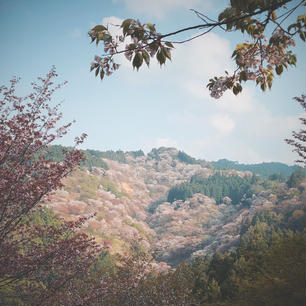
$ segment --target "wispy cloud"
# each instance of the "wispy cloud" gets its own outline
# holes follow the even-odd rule
[[[216,114],[212,116],[210,122],[215,129],[222,134],[226,134],[226,135],[232,132],[232,131],[235,127],[235,121],[227,114]]]

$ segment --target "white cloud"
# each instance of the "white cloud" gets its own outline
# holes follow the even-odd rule
[[[109,16],[102,19],[101,24],[107,27],[108,27],[109,32],[113,35],[111,36],[118,36],[123,34],[122,31],[121,25],[123,20],[117,17],[113,16]]]
[[[232,131],[235,127],[235,121],[227,114],[216,114],[212,116],[210,122],[215,129],[222,134],[228,134],[232,132]]]
[[[192,8],[202,10],[207,9],[211,4],[209,0],[204,1],[198,0],[122,0],[130,11],[136,14],[145,14],[149,16],[160,17],[164,17],[169,11],[173,11],[178,8],[184,9],[188,9]],[[118,3],[118,0],[112,2]]]
[[[215,160],[221,158],[226,158],[248,163],[255,163],[265,161],[282,161],[290,164],[297,158],[285,142],[284,139],[290,137],[291,131],[299,129],[299,122],[296,115],[282,115],[273,113],[266,104],[256,99],[254,91],[247,89],[242,97],[234,97],[228,101],[198,104],[197,112],[186,103],[184,111],[178,110],[167,117],[172,126],[178,130],[182,126],[186,135],[190,134],[190,137],[182,138],[178,138],[183,150],[198,158],[205,158],[209,160]],[[230,109],[232,105],[235,109]],[[237,102],[238,106],[233,103]]]
[[[209,98],[209,92],[206,86],[210,78],[216,75],[223,75],[225,70],[230,71],[233,66],[231,59],[230,61],[231,51],[230,40],[224,39],[217,35],[212,33],[209,33],[183,45],[178,45],[176,49],[173,52],[173,62],[180,62],[179,69],[177,65],[176,76],[182,87],[190,94],[194,97],[201,100]],[[170,67],[170,70],[175,69]]]
[[[237,115],[241,115],[248,112],[254,111],[256,102],[254,104],[254,90],[251,90],[250,87],[245,86],[243,90],[240,94],[236,96],[230,91],[229,90],[225,92],[223,96],[215,103],[217,109],[229,113],[236,113]]]
[[[101,24],[107,27],[110,34],[114,37],[123,35],[123,32],[121,26],[123,19],[121,19],[115,16],[109,16],[102,19]],[[122,54],[118,54],[115,59],[115,62],[120,64],[121,66],[121,71],[123,67],[128,68],[126,67],[130,68],[132,67],[131,63],[127,61],[123,53]],[[118,51],[119,51],[123,50],[125,45],[130,43],[131,39],[129,37],[125,39],[124,44],[118,46]],[[122,71],[118,72],[122,74]]]
[[[252,136],[260,138],[269,139],[273,142],[274,139],[278,139],[281,140],[288,136],[291,132],[293,130],[297,129],[299,123],[296,116],[288,116],[284,115],[282,116],[278,115],[274,115],[267,107],[267,106],[254,99],[252,102],[255,111],[245,118],[247,120],[241,120],[244,126],[247,127],[247,133]]]
[[[231,143],[232,139],[230,138],[221,139],[212,134],[208,137],[204,138],[197,138],[190,141],[186,146],[186,151],[190,152],[191,157],[192,156],[210,161],[226,158],[230,160],[238,161],[244,163],[258,163],[263,161],[263,156],[251,147],[246,147],[242,149],[236,146]]]

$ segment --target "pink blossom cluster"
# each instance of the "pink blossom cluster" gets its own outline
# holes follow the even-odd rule
[[[94,60],[91,64],[91,70],[96,68],[99,67],[104,70],[105,70],[105,74],[108,76],[112,74],[114,72],[112,71],[118,70],[120,66],[119,64],[114,62],[112,58],[106,57],[102,58],[102,57],[96,55],[94,58]]]
[[[256,80],[260,84],[265,85],[267,81],[269,86],[271,86],[273,77],[273,68],[284,66],[286,67],[288,62],[290,64],[290,58],[292,55],[288,48],[296,45],[291,36],[285,34],[283,30],[277,29],[273,34],[268,44],[261,43],[268,40],[266,38],[263,34],[256,35],[256,41],[253,43],[245,43],[242,47],[240,46],[236,51],[236,62],[240,70],[231,77],[219,77],[214,83],[211,89],[211,96],[217,99],[221,97],[226,90],[231,88],[233,86],[228,86],[230,80],[232,85],[238,81]]]
[[[227,79],[223,77],[220,77],[215,81],[210,93],[211,97],[216,98],[214,99],[219,99],[228,88],[226,85]]]
[[[262,35],[259,36],[257,42],[253,44],[247,45],[246,43],[245,47],[239,50],[236,61],[239,66],[244,68],[248,68],[256,70],[255,72],[261,71],[265,62],[267,63],[267,68],[272,71],[273,66],[277,66],[285,64],[287,62],[290,55],[287,50],[290,46],[294,46],[295,44],[294,40],[289,36],[284,33],[284,31],[277,29],[272,36],[270,40],[269,44],[262,44],[261,41],[266,41],[266,38]]]

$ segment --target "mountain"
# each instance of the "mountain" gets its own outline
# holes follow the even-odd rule
[[[261,212],[268,211],[278,216],[279,226],[292,229],[302,229],[305,225],[306,186],[302,178],[294,181],[294,188],[290,188],[283,182],[261,178],[254,175],[250,170],[218,169],[211,163],[195,159],[176,149],[163,147],[153,150],[146,155],[140,150],[132,152],[85,150],[86,160],[81,167],[64,180],[64,188],[58,190],[45,199],[45,205],[51,207],[56,214],[68,220],[74,220],[83,215],[92,215],[83,229],[95,237],[98,242],[108,248],[111,253],[123,254],[128,252],[132,246],[140,251],[151,253],[157,261],[176,266],[183,260],[199,256],[232,250],[238,245],[243,228],[243,224]],[[50,157],[60,161],[61,146],[50,147]],[[170,200],[169,196],[174,189],[185,191],[183,198],[177,195]]]

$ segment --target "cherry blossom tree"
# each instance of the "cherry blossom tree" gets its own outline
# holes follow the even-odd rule
[[[299,158],[296,162],[301,164],[302,166],[306,167],[306,117],[302,117],[298,119],[300,120],[302,124],[302,128],[298,132],[294,131],[293,130],[292,135],[293,139],[285,139],[286,142],[294,147],[293,152],[295,152],[298,154]],[[295,97],[294,100],[298,102],[306,112],[306,97],[305,95],[301,95],[301,97]]]
[[[237,66],[232,75],[225,71],[225,76],[211,78],[207,85],[212,97],[219,99],[226,90],[231,89],[235,95],[242,91],[242,82],[255,81],[263,91],[272,87],[274,74],[281,75],[286,67],[296,65],[296,56],[290,48],[295,46],[295,37],[299,36],[302,41],[306,41],[306,14],[295,16],[296,22],[288,22],[290,16],[294,16],[299,8],[306,5],[306,1],[280,0],[230,0],[230,6],[220,13],[217,20],[210,18],[201,12],[192,10],[201,21],[200,24],[184,28],[165,34],[158,33],[154,24],[141,22],[133,19],[127,19],[117,26],[122,28],[122,35],[113,36],[106,25],[97,25],[88,32],[90,39],[98,45],[101,41],[104,45],[104,54],[100,56],[95,56],[90,68],[95,71],[95,75],[103,79],[105,75],[109,76],[120,67],[114,60],[117,55],[123,53],[128,61],[131,61],[133,68],[139,69],[145,62],[148,67],[152,58],[156,58],[160,65],[165,64],[167,60],[171,60],[171,53],[175,45],[184,43],[200,37],[217,28],[221,29],[226,32],[237,31],[248,34],[251,39],[237,45],[232,56]],[[190,38],[183,40],[174,39],[179,33],[199,31]]]
[[[54,162],[46,157],[49,145],[58,138],[66,134],[71,123],[59,127],[55,126],[62,116],[58,109],[60,105],[50,106],[53,95],[64,84],[54,85],[53,80],[57,75],[54,67],[44,78],[38,78],[38,83],[32,83],[33,92],[23,97],[16,96],[16,86],[20,79],[15,78],[10,81],[10,86],[4,86],[0,87],[1,98],[0,103],[0,253],[0,304],[18,304],[14,298],[19,297],[21,301],[34,305],[42,305],[41,300],[50,305],[81,305],[84,298],[74,293],[75,280],[87,274],[89,268],[95,259],[99,249],[94,240],[79,230],[87,218],[82,218],[74,222],[67,222],[53,218],[52,222],[34,223],[33,219],[37,214],[46,219],[45,209],[40,205],[42,199],[52,191],[62,186],[61,180],[77,167],[83,158],[82,153],[74,148],[65,152],[65,159],[61,162]],[[76,145],[82,142],[86,135],[84,134],[76,140]]]

